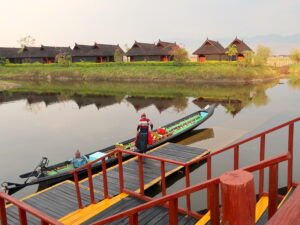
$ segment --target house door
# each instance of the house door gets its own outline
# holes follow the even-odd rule
[[[237,61],[240,61],[244,59],[244,56],[242,55],[238,55],[237,57]]]
[[[200,63],[201,62],[205,62],[206,61],[206,57],[204,55],[200,55],[199,58]]]

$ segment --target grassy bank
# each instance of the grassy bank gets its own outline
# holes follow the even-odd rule
[[[69,80],[102,81],[160,81],[209,82],[228,82],[233,83],[246,82],[244,83],[258,82],[267,79],[272,79],[279,76],[278,71],[272,67],[264,66],[244,66],[235,62],[210,62],[204,63],[190,62],[178,67],[171,62],[132,62],[130,63],[104,63],[100,64],[94,63],[75,63],[70,66],[63,66],[55,64],[24,64],[18,65],[14,64],[10,64],[0,67],[0,79],[5,80]]]

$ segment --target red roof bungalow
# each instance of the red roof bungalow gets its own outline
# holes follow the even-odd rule
[[[174,50],[178,48],[179,47],[176,43],[164,42],[159,40],[157,44],[135,42],[131,48],[127,51],[126,56],[130,58],[128,59],[131,61],[173,61],[174,59]]]
[[[207,60],[214,61],[223,61],[228,60],[228,57],[225,52],[226,52],[225,48],[218,42],[211,40],[207,39],[201,46],[201,47],[196,50],[193,54],[198,56],[198,61],[203,62]]]
[[[241,40],[236,37],[230,44],[226,49],[227,52],[228,47],[234,45],[236,46],[237,50],[238,51],[236,56],[232,58],[232,60],[236,61],[235,60],[239,61],[244,59],[244,52],[247,51],[252,51],[252,50],[248,45],[244,43],[245,42]]]

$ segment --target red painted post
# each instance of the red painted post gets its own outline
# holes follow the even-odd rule
[[[211,171],[212,163],[212,159],[213,158],[209,157],[207,159],[207,180],[211,179]],[[210,197],[209,188],[207,191],[207,194],[208,206],[206,207],[210,208]]]
[[[41,225],[49,225],[49,223],[45,222],[42,218],[41,220]]]
[[[212,175],[212,159],[213,158],[209,157],[207,159],[207,180],[211,179]]]
[[[27,221],[27,217],[26,212],[24,209],[18,208],[19,214],[20,225],[28,225]]]
[[[79,208],[83,208],[81,197],[81,194],[79,185],[78,176],[77,172],[74,172],[74,179],[76,191],[77,196],[78,206]]]
[[[107,179],[106,166],[106,162],[104,157],[102,160],[102,170],[103,180],[104,194],[104,198],[108,198],[108,184]]]
[[[92,170],[91,165],[88,165],[88,177],[90,196],[91,204],[96,204],[96,202],[94,196],[94,190],[93,183]]]
[[[210,196],[208,205],[211,207],[209,207],[211,219],[211,225],[218,225],[220,224],[220,220],[219,203],[219,185],[217,184],[213,184],[213,185],[209,187],[208,191]]]
[[[122,153],[120,150],[118,153],[118,157],[119,171],[119,175],[120,189],[120,193],[123,193],[124,185],[123,169],[122,160]]]
[[[133,213],[135,214],[131,214],[129,217],[129,225],[138,225],[138,213]]]
[[[277,201],[278,183],[278,164],[276,164],[269,167],[269,201],[268,212],[268,216],[269,220],[276,212],[277,208]]]
[[[165,170],[165,162],[163,161],[161,161],[161,169],[160,167],[161,171],[161,186],[162,196],[165,196],[166,194],[166,185]]]
[[[243,225],[255,225],[255,212],[256,200],[253,175],[251,173],[241,170],[236,170],[234,171],[228,172],[220,176],[221,187],[222,193],[222,223],[226,224]]]
[[[171,199],[169,202],[169,225],[178,225],[178,200],[176,197],[175,199]]]
[[[1,225],[8,225],[7,220],[6,210],[5,205],[5,201],[4,199],[0,197],[0,215]]]
[[[292,186],[293,170],[293,154],[294,130],[294,123],[293,123],[289,125],[289,129],[288,144],[288,150],[291,156],[291,157],[288,161],[288,172],[287,183],[288,189]]]
[[[138,164],[139,178],[140,194],[144,195],[144,179],[143,164],[143,160],[142,156],[138,156]]]
[[[259,172],[259,196],[262,197],[264,190],[264,169],[260,169]],[[260,161],[263,161],[265,158],[265,135],[264,133],[261,137],[260,144]]]
[[[186,165],[185,168],[186,184],[186,188],[190,187],[190,174],[189,165]],[[191,210],[191,203],[190,194],[187,194],[186,197],[186,203],[188,212],[192,211]]]
[[[239,146],[238,145],[234,147],[234,170],[237,170],[239,167]]]

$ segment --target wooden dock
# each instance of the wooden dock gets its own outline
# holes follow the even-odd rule
[[[74,182],[70,181],[66,181],[22,199],[22,201],[48,215],[58,220],[64,224],[88,224],[93,221],[103,218],[107,215],[112,215],[113,213],[120,212],[124,207],[127,209],[145,203],[145,201],[127,195],[119,192],[119,183],[118,170],[119,164],[107,169],[108,186],[109,194],[114,197],[110,199],[104,199],[102,179],[102,172],[94,175],[93,179],[95,194],[95,200],[100,203],[94,204],[90,204],[90,196],[88,179],[80,181],[80,188],[83,205],[87,207],[82,209],[78,209],[75,186]],[[209,150],[184,146],[176,144],[168,143],[146,153],[150,155],[185,163],[199,158],[209,153]],[[128,189],[139,193],[139,186],[138,163],[137,156],[127,161],[123,162],[124,186]],[[153,185],[161,181],[160,172],[160,162],[147,158],[143,159],[144,175],[144,189],[147,190]],[[163,207],[155,207],[144,212],[142,218],[146,221],[153,220],[153,224],[165,224],[166,217],[168,210]],[[18,209],[14,206],[7,206],[7,212],[9,224],[19,224]],[[167,177],[184,167],[183,166],[167,163],[165,165],[165,176]],[[197,220],[179,213],[178,217],[182,224],[194,224]],[[40,220],[33,216],[28,215],[28,224],[40,224]],[[158,216],[149,216],[150,213]],[[124,219],[123,223],[127,223]]]

